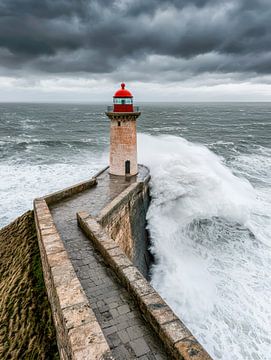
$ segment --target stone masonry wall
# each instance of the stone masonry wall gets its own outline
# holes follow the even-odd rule
[[[128,160],[130,161],[130,174],[133,175],[137,174],[138,170],[137,161],[137,150],[136,127],[136,121],[126,119],[124,115],[120,121],[115,120],[111,120],[110,141],[110,173],[116,175],[125,175],[125,161]]]
[[[52,310],[53,318],[56,330],[59,353],[62,360],[80,360],[84,359],[93,360],[107,360],[112,359],[109,347],[101,328],[91,307],[72,265],[62,240],[56,228],[46,201],[53,203],[82,190],[96,185],[96,180],[95,178],[90,181],[85,182],[43,198],[34,200],[34,213],[42,264],[45,283],[49,300]]]
[[[212,360],[209,355],[198,342],[196,339],[181,321],[173,312],[165,302],[131,262],[123,251],[107,233],[103,227],[93,218],[86,212],[77,213],[78,224],[93,243],[95,247],[101,254],[105,261],[116,274],[121,283],[126,287],[138,305],[145,319],[149,323],[168,351],[171,356],[168,358],[179,360]]]
[[[133,263],[142,273],[147,278],[151,257],[148,250],[149,244],[148,235],[146,229],[146,215],[150,201],[149,188],[148,186],[149,176],[145,181],[132,184],[101,211],[98,218],[98,222],[105,228],[109,235],[118,244]]]

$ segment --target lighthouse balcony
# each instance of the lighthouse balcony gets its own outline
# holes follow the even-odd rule
[[[125,106],[121,105],[123,106],[120,106],[121,110],[117,111],[116,110],[116,105],[114,108],[114,105],[109,105],[111,106],[107,106],[107,111],[108,113],[117,112],[126,112],[128,113],[132,111],[125,111]],[[138,113],[140,112],[140,110],[139,106],[133,106],[133,111],[131,112]]]

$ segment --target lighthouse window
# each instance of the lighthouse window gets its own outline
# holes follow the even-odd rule
[[[129,104],[133,104],[133,99],[131,98],[114,98],[113,100],[114,104],[119,104],[124,105]]]
[[[119,120],[118,122],[118,126],[121,126],[121,122]]]

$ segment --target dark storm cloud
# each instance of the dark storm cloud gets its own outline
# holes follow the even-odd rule
[[[55,73],[73,72],[102,73],[113,73],[126,68],[131,62],[134,68],[130,71],[137,77],[140,72],[144,78],[148,72],[157,77],[164,71],[174,78],[174,71],[178,74],[195,74],[203,72],[219,72],[223,73],[246,72],[257,74],[269,74],[271,61],[271,5],[269,0],[242,0],[226,1],[204,0],[174,0],[170,1],[146,0],[123,1],[97,0],[0,0],[0,65],[7,69],[17,69]],[[148,61],[152,57],[166,61],[171,68],[163,71],[163,63]]]

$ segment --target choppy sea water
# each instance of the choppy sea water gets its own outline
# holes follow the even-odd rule
[[[226,103],[222,104],[196,104],[142,104],[142,114],[138,121],[138,140],[139,160],[150,167],[152,176],[151,187],[153,200],[148,213],[148,225],[152,239],[152,248],[156,261],[152,269],[152,284],[160,293],[209,352],[214,359],[271,359],[271,149],[271,104]],[[0,228],[32,206],[33,198],[88,178],[107,163],[109,140],[109,124],[104,112],[106,105],[8,104],[0,104]]]

